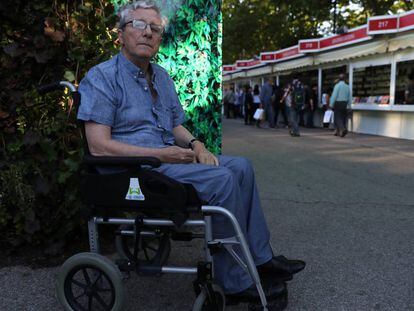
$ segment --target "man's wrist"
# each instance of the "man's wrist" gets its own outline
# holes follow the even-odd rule
[[[204,144],[199,140],[200,139],[194,138],[192,139],[191,139],[188,145],[190,149],[194,149],[196,146],[201,144],[204,148]]]

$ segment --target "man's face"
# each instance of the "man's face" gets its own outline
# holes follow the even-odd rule
[[[151,30],[150,26],[148,26],[143,30],[137,29],[133,27],[132,22],[125,25],[124,29],[118,31],[118,36],[119,40],[123,46],[123,51],[125,55],[129,60],[140,59],[149,59],[157,53],[162,40],[162,35]],[[162,25],[162,21],[160,16],[154,9],[138,9],[130,12],[126,21],[128,22],[134,20],[141,20],[147,24]]]

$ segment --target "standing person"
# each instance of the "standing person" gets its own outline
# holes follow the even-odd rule
[[[298,119],[298,113],[296,107],[294,106],[293,95],[293,89],[292,84],[288,83],[284,90],[284,94],[280,102],[285,105],[288,117],[290,129],[290,132],[291,136],[298,137],[300,136],[299,130]]]
[[[235,116],[235,98],[236,98],[234,90],[234,86],[231,86],[227,93],[226,92],[224,100],[227,102],[227,111],[226,118],[228,119]]]
[[[263,108],[263,106],[260,99],[260,94],[259,87],[257,84],[254,86],[253,93],[253,115],[258,108]],[[256,126],[260,128],[261,127],[260,124],[261,120],[256,120]]]
[[[77,118],[84,122],[86,138],[90,152],[95,156],[139,156],[156,157],[163,163],[155,170],[180,182],[192,184],[201,199],[211,205],[223,206],[235,216],[245,236],[261,277],[273,281],[263,288],[268,295],[280,295],[285,289],[284,283],[274,280],[289,277],[305,268],[305,263],[298,260],[290,260],[282,256],[275,257],[270,246],[270,236],[261,207],[253,169],[249,161],[241,157],[217,156],[208,151],[202,142],[194,137],[183,125],[185,114],[177,95],[173,81],[165,69],[158,65],[150,62],[159,50],[164,30],[163,18],[158,7],[151,1],[137,1],[119,8],[119,19],[118,38],[122,47],[120,52],[109,60],[90,69],[79,85],[81,100]],[[216,279],[231,298],[241,300],[258,300],[258,294],[249,275],[233,259],[226,251],[214,254]],[[213,216],[213,235],[219,238],[228,238],[234,234],[229,224],[223,217]]]
[[[244,93],[242,88],[240,84],[235,94],[235,104],[234,108],[235,114],[235,118],[242,117],[242,115],[241,113],[244,100]]]
[[[245,87],[244,106],[244,110],[245,114],[244,115],[244,119],[245,125],[252,125],[253,119],[253,105],[254,107],[253,99],[252,90],[251,86],[247,85]]]
[[[306,127],[309,128],[314,128],[314,123],[313,121],[314,117],[314,113],[317,108],[318,99],[317,90],[317,85],[313,84],[311,88],[307,87],[307,95],[305,95],[309,98],[307,100],[306,115]]]
[[[346,123],[347,113],[347,107],[351,105],[351,100],[350,89],[348,85],[345,81],[345,75],[340,73],[339,78],[339,82],[335,84],[334,89],[332,95],[330,99],[330,107],[334,109],[334,119],[335,131],[334,135],[337,136],[344,137],[347,133]]]
[[[280,110],[282,114],[283,119],[283,123],[286,129],[287,128],[289,127],[289,121],[287,109],[286,105],[283,103],[282,102],[279,106]],[[284,88],[280,87],[280,94],[281,92],[280,100],[283,97],[284,93]],[[280,101],[279,102],[280,104]]]
[[[332,88],[329,87],[323,91],[322,96],[321,102],[323,111],[324,112],[328,111],[326,110],[331,110],[330,105],[330,95],[332,92]],[[324,128],[329,128],[329,126],[330,122],[324,122],[323,125]]]
[[[274,111],[274,122],[276,129],[278,126],[278,120],[279,112],[281,112],[284,119],[284,124],[286,125],[288,124],[287,119],[285,115],[285,111],[284,104],[280,102],[284,93],[281,87],[277,85],[275,85],[273,93],[274,93],[272,103]]]
[[[292,82],[292,88],[293,88],[292,92],[293,106],[295,109],[298,116],[299,121],[299,125],[304,126],[304,111],[305,107],[306,95],[305,89],[302,83],[298,77],[294,77],[293,81]]]
[[[270,128],[275,128],[274,118],[274,114],[272,102],[273,88],[273,79],[272,77],[268,77],[268,78],[264,84],[263,84],[260,96],[261,101],[264,106],[266,118],[268,122]]]

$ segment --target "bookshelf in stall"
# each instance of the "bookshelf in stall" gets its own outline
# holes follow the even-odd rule
[[[353,77],[353,104],[367,104],[388,105],[390,101],[389,91],[390,93],[390,85],[391,65],[382,65],[380,66],[373,66],[358,68],[354,68]]]

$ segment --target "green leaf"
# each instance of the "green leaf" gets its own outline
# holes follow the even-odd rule
[[[75,76],[73,72],[71,71],[65,71],[64,76],[65,80],[66,80],[70,82],[76,81],[75,80]]]

